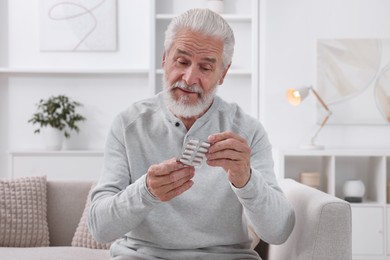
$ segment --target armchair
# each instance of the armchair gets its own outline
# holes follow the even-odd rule
[[[349,203],[318,190],[299,183],[291,179],[284,179],[280,181],[280,185],[287,197],[294,207],[296,216],[296,222],[292,233],[286,242],[281,245],[268,245],[261,241],[256,248],[263,260],[352,260],[352,230],[351,209]]]

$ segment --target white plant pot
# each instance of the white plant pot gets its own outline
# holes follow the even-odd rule
[[[43,139],[44,145],[47,150],[61,150],[62,148],[63,143],[64,139],[64,135],[63,132],[55,128],[49,127],[47,127],[43,129]]]

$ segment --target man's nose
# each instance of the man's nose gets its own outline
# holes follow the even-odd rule
[[[182,79],[183,77],[183,79],[187,85],[191,86],[195,84],[199,84],[199,73],[198,69],[194,66],[190,66],[185,69]]]

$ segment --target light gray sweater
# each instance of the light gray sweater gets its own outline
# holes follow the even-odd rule
[[[235,104],[229,104],[217,96],[210,108],[188,131],[180,120],[175,117],[166,107],[160,93],[154,97],[134,104],[115,119],[107,139],[104,157],[104,165],[101,177],[92,195],[92,204],[89,214],[89,228],[97,241],[108,242],[119,238],[111,248],[111,257],[119,259],[259,259],[257,253],[249,249],[251,241],[247,229],[247,223],[250,222],[258,236],[267,243],[278,244],[284,242],[291,232],[295,221],[293,209],[278,186],[274,173],[271,147],[266,134],[260,123],[246,114]],[[229,182],[223,169],[219,167],[211,167],[206,164],[196,170],[193,186],[188,191],[168,202],[161,202],[148,192],[145,180],[147,170],[150,166],[171,158],[179,156],[186,139],[191,136],[205,141],[210,134],[231,130],[246,139],[251,149],[251,178],[244,188],[237,189]],[[128,256],[128,258],[114,257],[120,255]]]

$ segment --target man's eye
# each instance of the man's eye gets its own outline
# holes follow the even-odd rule
[[[177,60],[177,62],[181,65],[187,65],[188,64],[187,61],[181,60]]]

